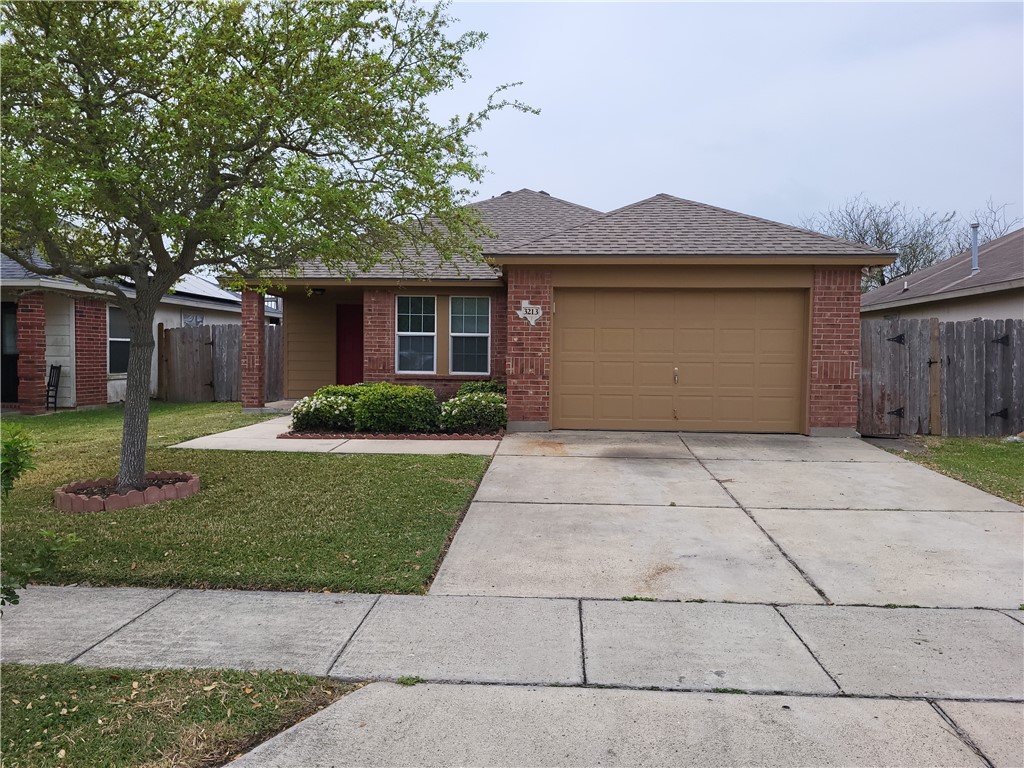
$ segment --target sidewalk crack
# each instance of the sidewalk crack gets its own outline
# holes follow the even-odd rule
[[[338,661],[343,653],[350,645],[380,600],[382,595],[377,594],[364,615],[351,634],[329,661],[325,674],[325,676],[330,676],[331,671]]]
[[[789,621],[777,605],[772,606],[787,626],[793,633],[825,674],[836,687],[840,695],[846,695],[843,689],[836,679],[824,665],[806,642]]]
[[[116,634],[132,624],[183,590],[175,589],[152,605],[148,608],[121,625],[93,644],[64,663],[72,664],[99,645],[112,637]]]
[[[952,728],[955,735],[984,762],[988,768],[995,768],[994,764],[977,745],[965,730],[958,725],[955,721],[940,705],[937,700],[931,699],[925,699],[941,718]]]

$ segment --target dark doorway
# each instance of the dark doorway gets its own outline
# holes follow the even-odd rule
[[[363,381],[363,306],[354,304],[338,304],[337,309],[337,384],[355,384]]]
[[[17,306],[15,302],[3,302],[0,306],[0,351],[2,351],[2,361],[0,361],[0,401],[7,403],[18,403],[18,383],[17,322]]]

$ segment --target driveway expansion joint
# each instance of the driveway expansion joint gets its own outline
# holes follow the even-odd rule
[[[996,766],[973,740],[969,735],[941,706],[938,701],[929,698],[928,702],[935,711],[953,730],[954,734],[990,768],[996,768]]]
[[[577,599],[578,607],[578,612],[581,658],[582,680],[584,685],[588,684],[586,649],[584,628],[583,615],[583,598]]]
[[[840,695],[846,695],[838,681],[826,667],[781,611],[776,604],[773,608],[787,626],[793,633],[821,669],[836,687]]]

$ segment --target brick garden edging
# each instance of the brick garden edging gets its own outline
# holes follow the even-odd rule
[[[194,473],[162,471],[164,472],[147,472],[144,477],[146,481],[179,479],[177,482],[159,486],[149,486],[142,491],[132,490],[125,494],[112,494],[106,497],[96,496],[84,496],[74,491],[117,483],[115,478],[102,478],[74,482],[61,487],[54,492],[54,503],[62,512],[75,513],[114,511],[176,499],[184,499],[200,491],[200,477]]]
[[[277,439],[347,439],[390,440],[498,440],[504,435],[504,429],[498,432],[489,434],[470,433],[462,434],[440,433],[434,434],[412,433],[396,433],[392,434],[376,433],[323,433],[301,432],[286,432],[278,435]]]

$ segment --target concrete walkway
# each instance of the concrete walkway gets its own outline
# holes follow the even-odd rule
[[[433,455],[465,454],[490,456],[494,454],[500,439],[462,440],[442,440],[420,439],[398,440],[362,439],[278,439],[278,435],[290,430],[291,416],[284,416],[236,429],[201,437],[172,446],[177,448],[244,451],[263,451],[350,454],[410,454]]]
[[[1020,765],[1024,698],[1024,611],[927,609],[481,597],[327,594],[30,586],[19,605],[4,610],[0,655],[5,663],[71,663],[99,667],[284,669],[357,681],[392,681],[411,675],[433,684],[411,688],[373,684],[262,746],[243,765],[395,764],[626,764],[737,763],[981,764],[963,734],[998,764]]]

